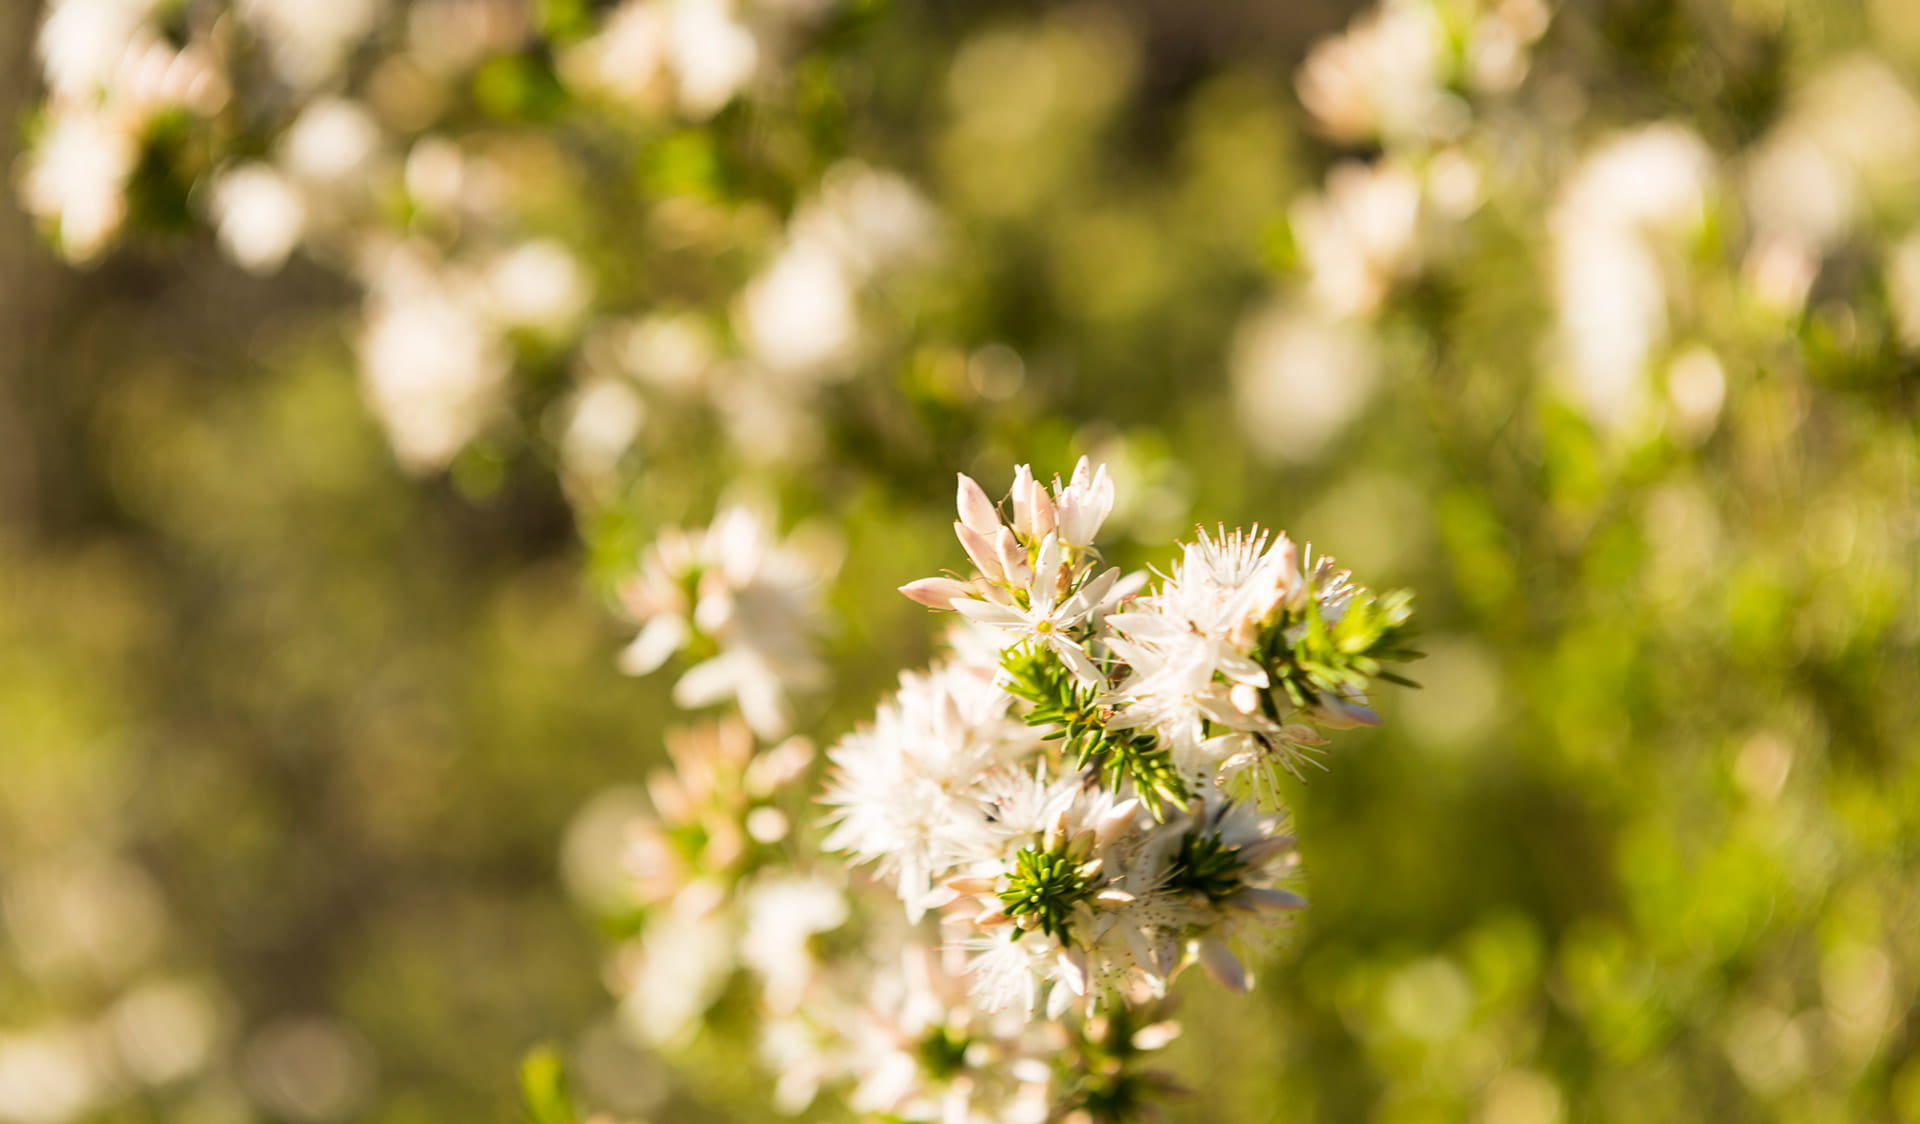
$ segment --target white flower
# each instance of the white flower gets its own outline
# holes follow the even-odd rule
[[[1305,591],[1293,546],[1284,535],[1272,540],[1256,527],[1252,532],[1222,532],[1217,539],[1202,530],[1157,594],[1138,599],[1131,609],[1108,616],[1107,624],[1118,634],[1107,643],[1131,671],[1110,697],[1122,709],[1111,725],[1117,728],[1153,727],[1171,747],[1177,768],[1188,782],[1210,788],[1228,750],[1206,734],[1209,721],[1237,730],[1276,732],[1279,728],[1262,703],[1271,684],[1267,671],[1253,657],[1263,628],[1283,606],[1296,603]]]
[[[519,245],[495,258],[488,266],[484,278],[492,314],[499,323],[509,327],[538,329],[558,334],[570,331],[585,311],[592,297],[592,283],[574,256],[553,239],[536,239]]]
[[[1329,173],[1324,194],[1308,194],[1296,200],[1289,214],[1291,228],[1310,272],[1310,293],[1332,318],[1361,317],[1375,313],[1394,286],[1417,272],[1422,255],[1421,238],[1422,184],[1406,169],[1390,161],[1372,165],[1344,161]]]
[[[983,1010],[969,998],[963,950],[951,944],[938,948],[914,945],[902,950],[897,965],[884,965],[875,975],[851,1051],[857,1085],[849,1100],[854,1111],[912,1120],[937,1120],[959,1124],[1039,1124],[1048,1118],[1056,1039],[1013,1009],[998,1013]]]
[[[495,415],[512,360],[504,338],[485,313],[483,294],[471,280],[439,259],[422,245],[409,244],[375,256],[369,269],[365,324],[358,341],[364,390],[403,464],[417,472],[443,468]]]
[[[948,664],[925,674],[903,674],[898,694],[879,709],[871,726],[847,735],[827,753],[836,767],[822,801],[831,807],[831,829],[823,847],[850,854],[858,862],[876,862],[882,875],[895,877],[899,895],[910,917],[919,917],[930,904],[934,880],[966,856],[993,849],[985,785],[994,771],[1037,751],[1037,736],[1010,716],[1012,699],[995,684],[992,670]]]
[[[1067,546],[1082,550],[1090,548],[1101,527],[1112,511],[1115,499],[1114,485],[1104,464],[1093,470],[1087,458],[1082,457],[1077,463],[1069,482],[1063,486],[1055,477],[1054,500],[1059,537]]]
[[[759,48],[751,33],[735,17],[730,0],[671,0],[671,19],[668,30],[667,47],[678,78],[679,99],[682,110],[696,118],[710,117],[729,102],[751,81],[759,62]]]
[[[737,321],[753,356],[772,373],[804,383],[824,380],[840,371],[857,338],[857,318],[852,287],[839,260],[826,248],[809,240],[790,242],[745,289],[739,301]]]
[[[104,111],[78,110],[55,114],[51,129],[32,154],[21,189],[27,209],[56,226],[61,253],[76,263],[92,260],[105,250],[122,225],[127,213],[126,185],[138,155],[138,142],[123,123]]]
[[[1379,379],[1381,363],[1376,335],[1355,321],[1339,319],[1304,302],[1275,303],[1248,316],[1237,330],[1232,349],[1231,367],[1241,429],[1259,452],[1273,459],[1310,462],[1367,406]]]
[[[810,945],[816,935],[839,928],[848,918],[848,902],[842,890],[821,880],[790,875],[772,875],[755,882],[744,897],[746,923],[741,941],[741,960],[762,978],[764,1000],[774,1012],[792,1011],[803,1001],[816,969],[816,959]]]
[[[256,274],[268,274],[278,270],[298,243],[306,225],[306,205],[297,189],[269,164],[251,163],[227,169],[212,183],[212,200],[220,241],[229,254],[241,267]]]
[[[58,0],[48,8],[37,42],[49,90],[60,98],[94,97],[110,85],[136,41],[151,37],[150,21],[157,0]]]
[[[671,901],[665,910],[653,914],[632,955],[634,963],[620,1014],[644,1041],[658,1045],[684,1041],[693,1033],[706,1010],[717,1000],[736,964],[734,937],[736,920],[726,906],[726,891],[715,883],[694,883]]]
[[[1356,20],[1344,34],[1328,39],[1315,48],[1302,65],[1298,82],[1300,98],[1322,131],[1338,142],[1354,143],[1383,139],[1427,139],[1457,127],[1465,110],[1442,89],[1447,33],[1433,7],[1418,0],[1391,0]]]
[[[1566,377],[1575,400],[1600,427],[1617,431],[1639,420],[1648,398],[1647,363],[1668,338],[1669,283],[1681,260],[1684,238],[1706,220],[1715,171],[1711,152],[1696,134],[1681,125],[1653,124],[1608,140],[1585,157],[1563,188],[1549,220],[1553,243],[1554,283]]]
[[[686,672],[675,685],[674,701],[682,707],[697,707],[733,699],[752,728],[766,738],[781,734],[789,722],[788,695],[817,686],[822,674],[811,638],[818,625],[817,587],[826,578],[820,563],[789,544],[777,543],[765,519],[750,508],[736,505],[725,508],[704,532],[666,531],[644,557],[640,572],[623,584],[620,595],[643,629],[622,654],[621,667],[632,675],[657,669],[670,655],[702,637],[718,651]]]
[[[1063,598],[1061,585],[1067,580],[1061,538],[1050,534],[1041,543],[1026,593],[1026,605],[997,600],[953,599],[952,608],[970,619],[1002,629],[1017,638],[1054,652],[1082,681],[1092,685],[1104,684],[1105,678],[1073,634],[1103,602],[1121,573],[1116,567],[1081,582]]]
[[[288,84],[300,89],[318,86],[340,70],[352,50],[372,28],[385,4],[380,0],[240,0],[241,15],[261,32],[277,72]]]

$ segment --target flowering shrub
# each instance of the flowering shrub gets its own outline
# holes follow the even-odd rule
[[[497,1111],[499,1073],[533,1035],[562,1034],[588,1101],[659,1122],[765,1114],[740,1058],[758,1054],[783,1106],[900,1115],[1122,1114],[1208,1064],[1185,1109],[1200,1119],[1442,1120],[1920,1119],[1906,996],[1920,975],[1916,776],[1920,286],[1920,9],[1909,3],[1380,0],[1336,28],[1325,5],[767,0],[31,0],[0,7],[0,99],[25,122],[15,181],[47,254],[0,222],[0,517],[0,718],[0,1121],[478,1119]],[[1336,748],[1406,649],[1406,608],[1270,534],[1209,530],[1164,553],[1195,517],[1265,518],[1270,498],[1370,575],[1420,588],[1426,683],[1357,754]],[[1003,505],[969,489],[946,552],[946,471],[1084,453],[1109,468],[1054,485],[1020,473]],[[609,938],[613,1014],[551,874],[554,843],[575,813],[562,871]],[[1209,974],[1263,982],[1243,999],[1170,1004]],[[922,648],[918,602],[953,627],[925,671]],[[1273,958],[1302,890],[1306,855],[1315,911]],[[641,792],[622,786],[662,744],[673,764]]]
[[[736,960],[757,979],[766,1053],[790,1108],[829,1085],[856,1110],[904,1120],[1040,1122],[1073,1111],[1098,1120],[1133,1120],[1167,1079],[1140,1068],[1144,1055],[1176,1033],[1167,1005],[1174,979],[1195,962],[1230,991],[1251,986],[1244,951],[1268,946],[1305,903],[1279,779],[1322,754],[1327,731],[1376,722],[1366,691],[1409,657],[1409,596],[1373,594],[1332,563],[1264,531],[1201,532],[1157,582],[1103,565],[1096,539],[1116,500],[1113,479],[1083,458],[1069,480],[1047,486],[1019,465],[1005,506],[962,474],[954,530],[972,571],[910,582],[903,594],[956,617],[949,653],[926,672],[908,672],[872,718],[827,750],[825,837],[816,841],[785,789],[805,767],[804,742],[756,752],[745,726],[727,725],[672,743],[676,769],[653,783],[653,814],[635,821],[629,855],[646,919],[627,947],[629,1001],[650,1038],[671,1045],[716,1001]],[[644,625],[626,660],[633,671],[651,670],[677,649],[706,654],[675,689],[682,704],[732,700],[761,734],[777,734],[785,692],[805,684],[779,667],[812,669],[800,649],[807,570],[737,508],[700,534],[671,533],[650,551],[625,600]],[[870,870],[877,884],[833,872],[841,860]],[[839,955],[819,955],[820,937],[845,932]],[[883,886],[904,910],[884,908]]]

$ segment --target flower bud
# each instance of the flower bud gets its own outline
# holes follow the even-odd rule
[[[963,522],[956,521],[954,525],[956,535],[969,558],[985,578],[991,582],[1004,583],[1006,578],[994,540],[989,536],[976,531]]]
[[[1005,582],[1015,588],[1024,588],[1032,582],[1033,571],[1025,549],[1011,530],[1003,526],[998,529],[994,544]]]
[[[1027,465],[1017,466],[1012,492],[1014,511],[1014,528],[1024,538],[1030,541],[1038,539],[1050,533],[1055,527],[1055,511],[1053,503],[1045,488],[1032,475]]]
[[[1056,485],[1056,514],[1059,534],[1066,544],[1078,548],[1089,547],[1112,509],[1115,497],[1113,484],[1104,465],[1096,471],[1090,472],[1088,459],[1083,456],[1078,463],[1069,484],[1063,488]]]
[[[899,591],[910,599],[927,607],[940,610],[951,610],[953,601],[971,595],[971,586],[967,583],[947,578],[932,577],[917,580],[899,587]]]
[[[997,510],[979,484],[964,474],[958,474],[957,507],[960,521],[979,534],[990,537],[1002,526]]]

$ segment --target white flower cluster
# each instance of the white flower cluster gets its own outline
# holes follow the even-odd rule
[[[355,344],[364,394],[403,466],[422,474],[446,469],[470,443],[509,429],[518,408],[515,373],[566,364],[572,393],[541,392],[535,428],[554,429],[569,484],[601,489],[648,426],[671,432],[688,406],[717,415],[737,451],[756,463],[791,463],[812,453],[814,393],[850,372],[869,346],[862,294],[888,274],[923,260],[937,235],[934,210],[903,178],[850,159],[794,181],[789,221],[765,222],[766,199],[706,200],[701,190],[663,191],[643,206],[622,195],[618,214],[555,222],[582,209],[578,189],[611,154],[562,144],[545,118],[508,103],[460,111],[474,86],[507,97],[518,85],[484,80],[543,59],[523,82],[561,100],[585,131],[642,159],[662,130],[733,128],[714,118],[737,101],[781,97],[780,70],[837,5],[834,0],[621,0],[563,27],[524,5],[441,0],[209,0],[50,0],[38,44],[47,93],[20,176],[21,200],[59,252],[75,263],[100,259],[127,230],[193,215],[241,269],[269,276],[300,256],[351,279],[364,297]],[[651,286],[642,305],[595,258],[598,219],[623,229],[650,224],[668,233],[660,243],[760,264],[722,294]],[[681,321],[678,344],[664,357],[644,339],[662,322]],[[678,311],[680,302],[707,307],[704,319]]]
[[[1008,1075],[1059,1046],[1028,1040],[1036,1012],[1058,1025],[1133,1013],[1164,998],[1175,975],[1192,962],[1235,991],[1251,983],[1239,951],[1266,941],[1305,903],[1295,890],[1297,851],[1279,803],[1278,778],[1324,741],[1321,731],[1377,721],[1363,693],[1388,660],[1408,658],[1405,595],[1374,597],[1324,559],[1305,567],[1290,540],[1259,531],[1201,534],[1155,586],[1102,564],[1094,539],[1115,501],[1110,476],[1082,460],[1069,480],[1045,486],[1024,465],[1016,470],[1007,518],[973,479],[959,478],[957,536],[975,572],[910,582],[902,591],[917,602],[956,613],[994,643],[970,644],[924,673],[909,673],[871,721],[832,747],[827,848],[874,866],[947,958],[947,1009],[935,1022]],[[922,1062],[914,1097],[954,1077]],[[1033,1084],[1001,1082],[1008,1098],[1033,1095]],[[1010,1011],[1015,1044],[991,1030]]]

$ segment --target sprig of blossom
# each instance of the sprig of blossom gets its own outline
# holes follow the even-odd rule
[[[1138,1023],[1191,963],[1236,992],[1252,985],[1245,953],[1270,941],[1300,908],[1296,844],[1279,801],[1280,777],[1336,730],[1380,721],[1366,701],[1375,680],[1401,681],[1388,665],[1411,657],[1407,594],[1374,595],[1324,557],[1305,563],[1289,538],[1260,530],[1201,532],[1157,582],[1105,566],[1094,541],[1115,500],[1110,475],[1082,459],[1069,479],[1046,485],[1020,465],[1005,503],[995,503],[974,479],[959,477],[954,533],[972,569],[903,585],[907,597],[999,635],[990,666],[955,658],[924,674],[908,674],[871,721],[831,748],[826,848],[876,868],[919,924],[933,927],[942,948],[963,957],[966,1009],[1080,1028],[1077,1050],[1094,1050],[1088,1031]],[[1055,1107],[1144,1094],[1155,1082],[1130,1071],[1109,1085],[1054,1077]],[[963,1034],[923,1058],[918,1089],[947,1081],[969,1048]],[[940,1027],[976,1025],[956,1015]]]

